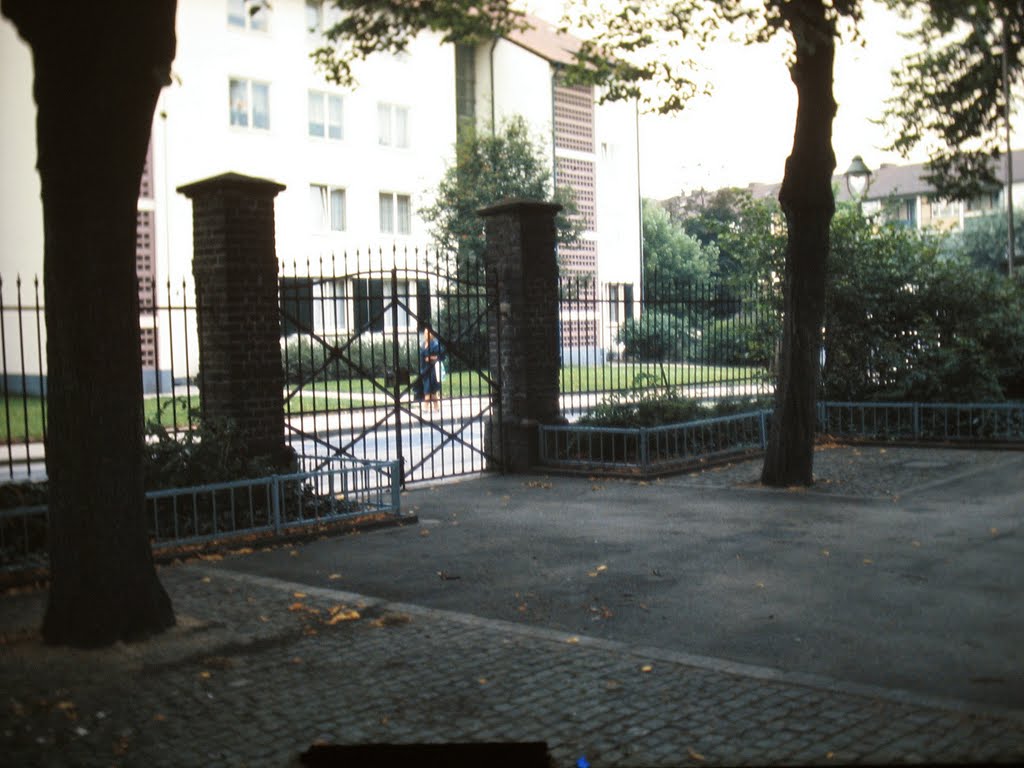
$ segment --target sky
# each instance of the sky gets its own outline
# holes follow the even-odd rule
[[[723,41],[701,55],[702,77],[713,85],[713,95],[698,97],[674,117],[647,115],[640,116],[640,183],[642,196],[662,199],[700,188],[713,189],[725,186],[746,186],[752,182],[775,183],[782,179],[786,159],[791,150],[796,109],[796,92],[785,64],[784,40],[778,39],[769,44],[748,46]],[[891,140],[883,127],[872,122],[882,117],[886,99],[891,91],[890,72],[912,48],[899,34],[914,26],[873,0],[865,0],[860,42],[840,42],[836,55],[834,91],[839,108],[833,124],[833,141],[838,173],[843,172],[858,153],[873,171],[884,163],[902,164],[927,161],[923,149],[908,159],[883,149]],[[559,0],[533,0],[531,11],[555,23],[560,17]],[[1014,148],[1024,147],[1024,110],[1017,109]]]

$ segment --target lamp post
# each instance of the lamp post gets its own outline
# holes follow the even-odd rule
[[[844,175],[847,190],[851,198],[857,201],[859,211],[862,212],[861,206],[863,196],[866,192],[870,184],[872,172],[866,165],[860,155],[856,155]]]

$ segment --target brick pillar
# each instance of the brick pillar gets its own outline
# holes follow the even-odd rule
[[[181,186],[177,190],[193,202],[193,257],[199,342],[201,403],[204,419],[230,422],[242,436],[249,458],[266,460],[282,470],[293,466],[293,454],[284,441],[283,375],[280,348],[281,335],[278,302],[278,265],[275,246],[274,197],[286,187],[271,181],[229,173]]]
[[[524,472],[537,463],[539,447],[538,424],[562,423],[559,404],[559,293],[555,217],[562,206],[553,203],[513,200],[480,210],[486,226],[486,246],[485,261],[489,284],[497,284],[500,318],[490,324],[490,350],[491,370],[500,383],[504,441],[500,454],[504,456],[506,471]]]

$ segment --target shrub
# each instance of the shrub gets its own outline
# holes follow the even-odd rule
[[[357,338],[350,345],[348,337],[326,339],[328,347],[312,336],[296,334],[288,337],[282,347],[282,365],[286,382],[294,385],[343,379],[376,378],[386,378],[394,365],[394,338],[368,335]],[[414,373],[418,368],[418,338],[413,333],[400,342],[398,351],[399,365]]]
[[[679,424],[709,418],[763,409],[771,406],[769,400],[754,398],[727,398],[714,403],[705,403],[686,396],[680,389],[659,393],[647,391],[633,390],[622,395],[614,395],[599,404],[579,419],[579,424],[586,426],[629,428],[652,427],[670,424]]]
[[[674,315],[656,310],[643,312],[639,319],[629,319],[624,323],[617,336],[617,341],[624,345],[624,354],[635,360],[682,361],[686,359],[693,340],[686,321]]]

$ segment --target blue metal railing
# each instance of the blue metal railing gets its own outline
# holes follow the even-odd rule
[[[400,516],[400,474],[397,462],[365,462],[337,459],[316,471],[146,492],[145,507],[154,551],[177,546],[222,540],[253,534],[280,534],[286,531],[376,514],[394,517]],[[0,570],[12,570],[46,566],[47,506],[38,505],[0,510]]]
[[[643,473],[754,450],[763,450],[767,444],[769,411],[755,411],[700,420],[691,422],[653,427],[621,428],[569,425],[540,426],[540,460],[543,465],[574,469],[633,470]]]
[[[838,437],[854,437],[864,439],[991,443],[1011,443],[1024,442],[1024,403],[883,403],[823,402],[818,404],[819,431]]]
[[[680,424],[634,428],[566,425],[540,426],[540,463],[555,468],[640,473],[667,471],[701,461],[766,448],[770,421],[770,411],[755,411]],[[964,404],[822,402],[818,404],[818,432],[836,437],[875,440],[991,444],[1024,443],[1024,403]]]

